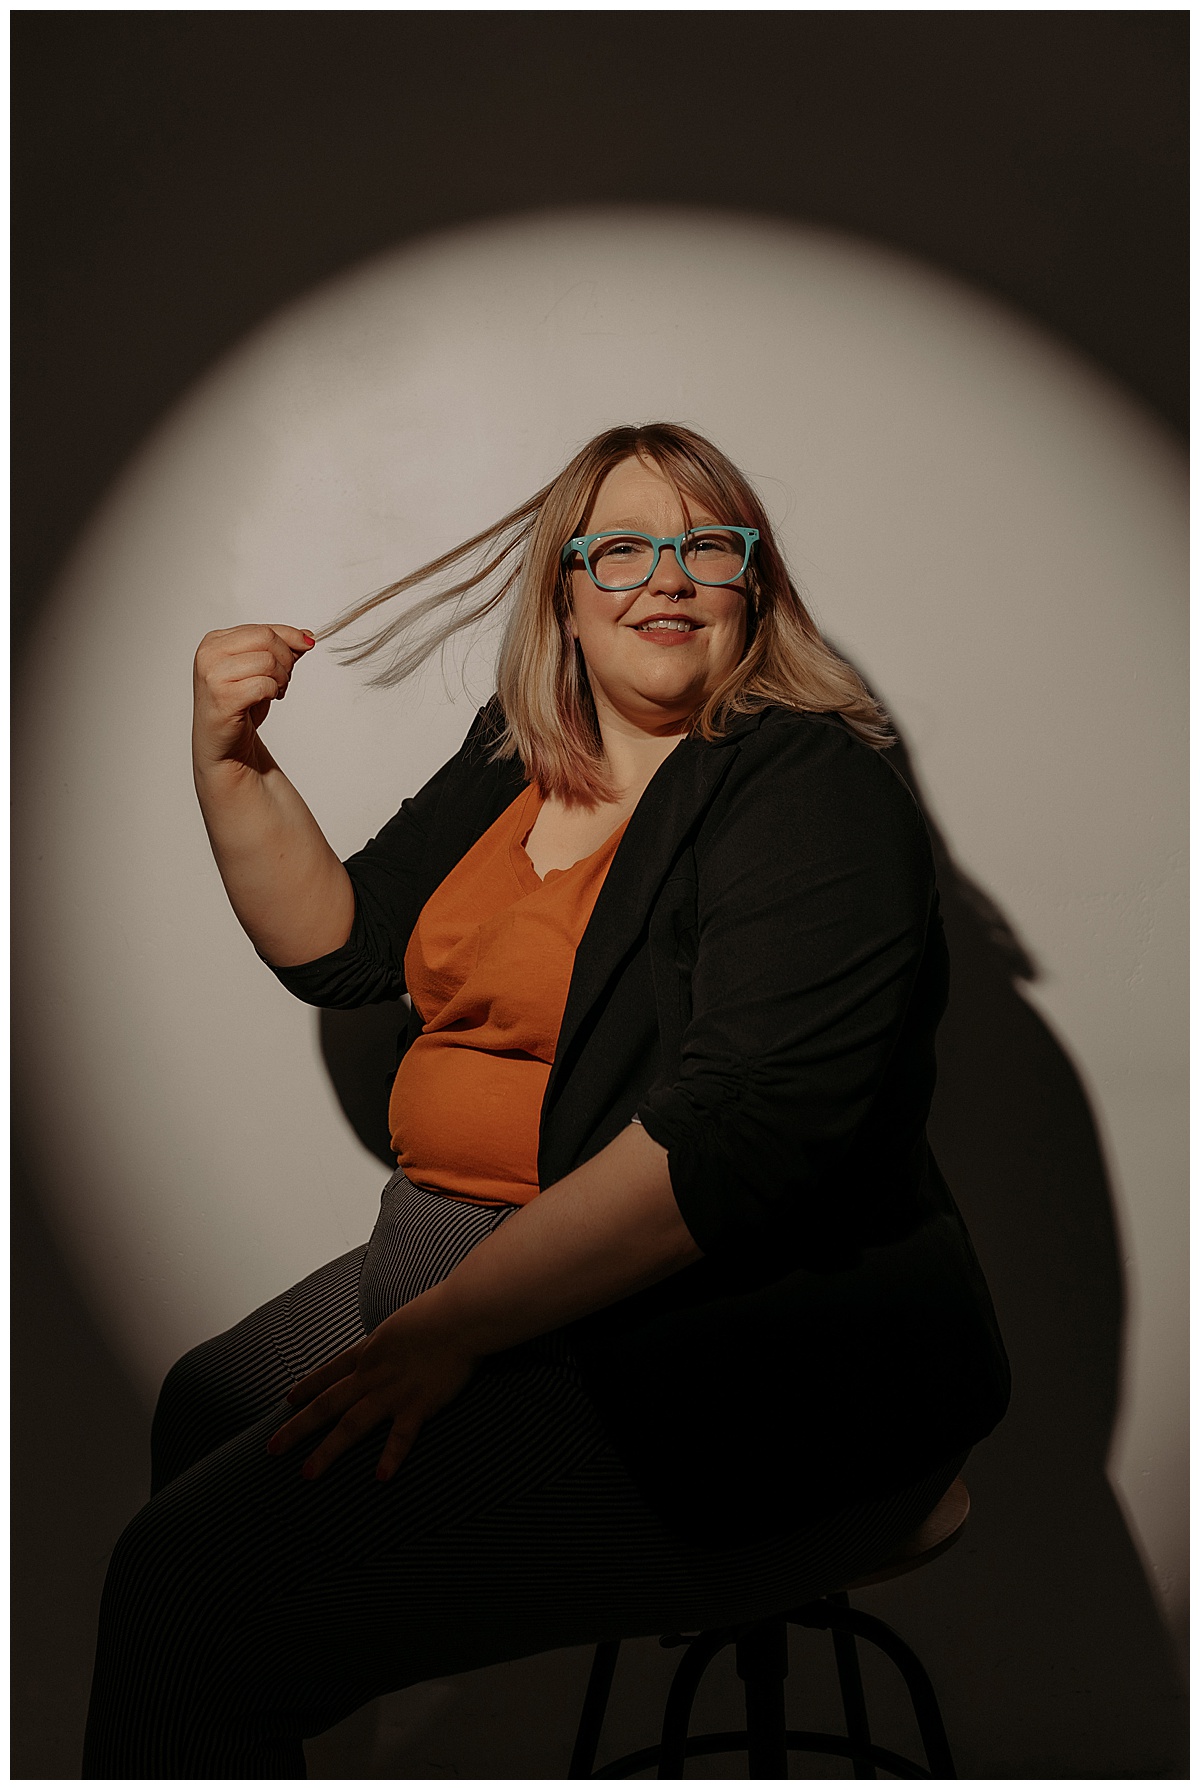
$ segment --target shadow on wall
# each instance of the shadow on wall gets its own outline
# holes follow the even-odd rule
[[[1013,1368],[1014,1400],[1004,1423],[974,1453],[966,1471],[975,1507],[967,1541],[940,1571],[877,1589],[869,1601],[913,1639],[927,1633],[928,1660],[953,1718],[961,1775],[1176,1775],[1187,1770],[1185,1705],[1174,1648],[1104,1470],[1117,1410],[1124,1299],[1110,1192],[1093,1115],[1078,1076],[1062,1047],[1020,991],[1037,971],[996,905],[956,866],[952,852],[928,814],[952,964],[952,1001],[939,1035],[939,1083],[930,1125],[932,1145],[968,1224],[991,1288]],[[357,1011],[321,1013],[321,1049],[343,1109],[360,1138],[391,1171],[385,1108],[405,1015],[400,1002]],[[903,742],[890,755],[925,809]]]
[[[956,1603],[944,1610],[947,1638],[991,1712],[1005,1711],[982,1775],[1024,1775],[1032,1745],[1039,1770],[1050,1775],[1187,1775],[1186,1711],[1175,1651],[1105,1471],[1117,1411],[1124,1305],[1111,1194],[1094,1118],[1079,1077],[1065,1051],[1020,990],[1037,971],[995,903],[961,870],[927,811],[902,742],[891,756],[921,802],[932,837],[952,968],[950,1005],[939,1035],[939,1080],[929,1127],[932,1145],[967,1223],[989,1282],[1012,1365],[1014,1390],[1010,1411],[994,1435],[975,1451],[966,1471],[975,1507]]]

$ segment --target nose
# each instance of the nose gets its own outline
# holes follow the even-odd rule
[[[672,601],[678,601],[681,597],[695,595],[695,586],[680,563],[673,547],[662,547],[656,568],[645,586],[648,593],[661,595]]]

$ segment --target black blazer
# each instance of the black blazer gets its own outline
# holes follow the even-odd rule
[[[579,947],[541,1116],[538,1177],[546,1187],[597,1152],[636,1116],[667,1151],[673,1191],[703,1258],[658,1284],[570,1326],[567,1334],[613,1442],[646,1497],[672,1528],[711,1547],[777,1534],[855,1500],[899,1488],[988,1434],[1008,1404],[1009,1369],[987,1290],[959,1214],[927,1148],[924,1129],[935,1079],[933,1036],[947,999],[948,971],[928,836],[912,795],[884,755],[863,744],[835,717],[774,708],[740,720],[719,742],[685,739],[658,770],[631,817]],[[295,994],[317,1005],[353,1007],[402,993],[404,950],[424,900],[526,784],[520,764],[487,760],[500,718],[494,699],[479,715],[459,753],[347,864],[357,903],[348,943],[315,963],[274,971]],[[414,1011],[403,1048],[421,1031]]]

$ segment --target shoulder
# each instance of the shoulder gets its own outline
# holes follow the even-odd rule
[[[864,742],[836,713],[818,713],[773,707],[764,710],[735,742],[740,747],[730,781],[737,787],[759,785],[767,797],[774,789],[781,799],[802,789],[815,796],[824,790],[856,796],[919,817],[916,800],[887,751]]]
[[[933,877],[931,841],[916,799],[886,753],[862,741],[837,716],[773,708],[762,713],[736,737],[711,748],[737,750],[698,842],[703,855],[731,864],[739,858],[788,870],[804,865],[851,863],[874,867],[875,874],[912,876],[923,885]]]

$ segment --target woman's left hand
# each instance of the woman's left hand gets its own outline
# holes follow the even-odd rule
[[[472,1375],[478,1360],[424,1322],[417,1301],[386,1318],[368,1337],[334,1357],[297,1383],[287,1395],[289,1403],[305,1407],[270,1438],[268,1452],[282,1454],[335,1419],[340,1419],[303,1464],[304,1477],[315,1478],[349,1448],[386,1421],[391,1425],[375,1475],[382,1481],[389,1480],[408,1453],[423,1423],[456,1395]]]
[[[688,1266],[702,1254],[686,1226],[673,1193],[666,1150],[648,1137],[640,1125],[631,1124],[603,1150],[523,1206],[481,1239],[445,1278],[388,1317],[366,1339],[322,1365],[292,1388],[288,1402],[305,1406],[270,1439],[269,1450],[277,1455],[338,1420],[304,1464],[305,1476],[314,1477],[376,1427],[391,1422],[377,1472],[380,1479],[390,1479],[410,1449],[424,1421],[455,1398],[482,1359],[559,1328]]]

